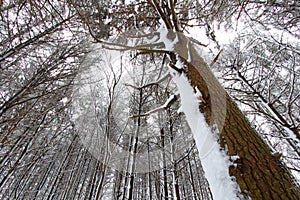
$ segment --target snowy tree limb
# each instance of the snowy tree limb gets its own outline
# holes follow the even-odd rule
[[[129,84],[125,84],[125,86],[131,87],[135,89],[139,89],[137,90],[141,89],[155,85],[157,85],[162,82],[171,77],[169,73],[166,73],[163,77],[158,80],[154,82],[152,82],[142,86],[136,86]]]
[[[166,100],[165,104],[159,107],[154,109],[142,114],[137,115],[133,115],[129,117],[131,118],[135,118],[148,116],[154,113],[158,112],[162,110],[164,110],[168,108],[170,108],[170,106],[179,98],[175,95],[171,95],[167,101]]]

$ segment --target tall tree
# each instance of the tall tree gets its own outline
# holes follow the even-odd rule
[[[184,30],[181,23],[183,20],[188,21],[188,17],[176,9],[177,4],[180,10],[180,2],[174,1],[147,1],[147,4],[155,10],[151,14],[156,13],[156,17],[168,30],[164,38],[161,37],[159,41],[163,41],[165,46],[164,53],[168,54],[170,59],[170,67],[174,70],[176,75],[185,74],[191,82],[191,87],[197,88],[202,94],[202,100],[205,106],[200,106],[200,110],[206,114],[206,120],[208,124],[216,124],[220,132],[219,141],[221,148],[226,149],[229,157],[238,155],[238,159],[234,161],[236,165],[231,165],[229,168],[230,175],[234,176],[241,189],[241,193],[254,199],[269,198],[274,198],[295,199],[299,198],[299,193],[297,190],[297,186],[294,182],[289,172],[272,153],[270,149],[252,127],[244,115],[219,83],[204,61],[193,46],[193,40],[190,40],[181,34]],[[150,52],[157,53],[163,52],[158,50],[143,50],[143,46],[134,48],[140,50],[144,53]],[[208,28],[208,36],[215,41],[215,36],[209,29],[209,21],[205,22]],[[226,112],[221,112],[223,104],[221,98],[225,98],[226,104]],[[173,42],[173,50],[167,46],[171,44],[166,42],[167,40]],[[202,16],[198,12],[197,19],[205,21]],[[131,24],[124,24],[120,28],[124,30]],[[238,4],[242,9],[247,5],[245,1],[243,4]],[[135,25],[142,24],[143,21],[136,20]],[[225,9],[224,5],[219,4],[219,8]],[[104,42],[99,38],[94,38],[99,42]],[[229,8],[235,8],[229,4],[226,4]],[[180,67],[180,63],[184,63],[184,68]],[[218,14],[224,12],[222,9]],[[159,36],[164,37],[161,32]],[[215,8],[215,3],[211,8]],[[224,125],[222,119],[225,118]],[[145,20],[148,17],[144,16]]]
[[[205,42],[220,45],[215,29],[225,24],[227,28],[243,19],[245,23],[261,24],[266,28],[274,27],[288,32],[297,39],[299,8],[298,1],[231,1],[208,0],[190,1],[186,0],[88,1],[38,1],[1,1],[0,54],[1,69],[0,78],[0,131],[1,147],[0,155],[1,169],[0,184],[2,189],[0,198],[6,199],[92,199],[129,197],[133,199],[157,198],[198,199],[210,199],[215,196],[216,185],[207,182],[203,175],[200,160],[207,170],[207,160],[203,159],[200,147],[198,153],[193,143],[177,142],[173,137],[196,131],[188,111],[183,109],[190,124],[190,130],[186,127],[181,115],[177,113],[178,105],[177,100],[185,101],[187,97],[173,90],[178,77],[187,77],[190,82],[186,87],[192,91],[191,99],[198,98],[193,110],[200,116],[199,110],[205,114],[206,123],[219,131],[218,140],[219,146],[228,156],[223,156],[231,162],[229,169],[223,170],[232,175],[238,184],[242,195],[254,199],[299,199],[299,186],[294,182],[285,166],[263,141],[251,126],[243,114],[218,82],[199,54],[199,46],[206,46]],[[110,117],[112,111],[105,112],[105,108],[120,109],[110,101],[106,102],[102,95],[109,90],[113,100],[123,101],[119,94],[126,91],[125,86],[116,94],[112,77],[116,77],[115,66],[110,67],[112,73],[106,73],[107,87],[98,85],[93,94],[81,104],[83,111],[96,122],[91,125],[99,131],[105,130],[105,140],[89,140],[90,144],[98,143],[96,159],[93,151],[86,150],[82,145],[70,116],[75,114],[70,104],[75,100],[72,91],[78,73],[88,69],[82,67],[88,59],[84,59],[89,49],[85,45],[92,40],[101,44],[108,49],[131,50],[132,60],[121,61],[126,69],[131,61],[136,61],[152,73],[145,74],[159,79],[128,87],[135,87],[150,99],[134,118],[146,123],[151,117],[152,125],[144,132],[152,136],[145,140],[141,137],[131,143],[137,146],[131,150],[145,153],[150,158],[154,157],[150,151],[164,148],[160,153],[166,157],[157,163],[164,167],[160,170],[150,171],[152,163],[148,162],[148,173],[135,173],[133,164],[126,184],[126,175],[122,170],[116,171],[107,166],[107,160],[112,159],[108,150],[108,139],[127,151],[129,138],[123,135],[123,129],[117,126],[115,120],[128,117],[121,112]],[[298,127],[297,116],[291,111],[278,120],[287,128],[293,130]],[[208,39],[197,40],[183,35],[196,29],[204,29]],[[272,52],[277,52],[277,45],[289,49],[290,44],[272,43],[265,39],[266,46],[273,46]],[[297,58],[298,50],[293,49],[292,53],[281,54],[283,59]],[[282,99],[277,97],[274,109],[284,109]],[[280,91],[283,96],[287,90],[297,90],[296,82]],[[206,177],[217,176],[217,172],[210,174],[206,172]],[[188,146],[184,151],[176,150],[181,146]],[[124,159],[111,161],[121,165]],[[102,59],[101,55],[96,54],[96,62]],[[158,120],[152,117],[157,113],[161,116]],[[87,117],[81,125],[89,125]],[[199,135],[193,134],[199,145]],[[95,109],[88,113],[88,105]],[[296,75],[298,70],[294,68],[291,72]],[[257,63],[264,63],[264,60],[257,59]],[[89,126],[81,134],[91,130]],[[226,184],[231,185],[232,181],[227,180]],[[272,86],[268,91],[273,94]],[[128,193],[123,190],[127,185]],[[172,75],[174,82],[169,82]],[[297,100],[297,95],[290,95]],[[100,136],[96,131],[94,137]],[[276,68],[270,68],[272,73]],[[143,60],[144,55],[149,59]],[[168,72],[166,76],[161,75]]]

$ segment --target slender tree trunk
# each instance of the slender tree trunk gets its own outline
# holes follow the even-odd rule
[[[161,184],[160,177],[160,172],[156,172],[158,171],[154,172],[155,188],[156,199],[162,199],[163,195],[162,196],[161,185],[160,182]]]
[[[163,177],[164,199],[167,200],[168,198],[168,184],[167,175],[166,162],[165,145],[165,135],[164,130],[162,127],[160,130],[161,138],[161,142],[163,153],[162,151],[163,155],[163,170],[162,168]]]
[[[58,186],[58,183],[62,176],[63,172],[63,171],[65,168],[73,148],[74,148],[74,143],[76,143],[76,140],[77,136],[75,136],[72,140],[72,141],[67,150],[63,159],[62,158],[62,162],[59,166],[55,174],[55,176],[54,180],[50,181],[52,182],[49,193],[48,192],[47,200],[53,199],[54,195],[55,195],[54,190],[55,192]]]
[[[148,153],[147,151],[148,155],[148,174],[147,172],[148,176],[148,193],[150,193],[146,196],[148,197],[149,194],[149,200],[152,200],[152,192],[151,177],[151,170],[150,155],[150,144],[148,139],[147,149]]]
[[[122,173],[117,171],[115,173],[115,180],[114,187],[113,191],[114,197],[115,200],[120,198],[121,194],[121,189],[123,178]]]
[[[198,199],[197,196],[199,195],[197,195],[198,193],[195,187],[194,178],[194,176],[191,164],[191,160],[189,154],[187,156],[188,162],[189,174],[191,181],[193,198]],[[200,186],[200,191],[202,190],[201,187],[201,183]]]
[[[93,196],[95,195],[93,195],[95,191],[97,179],[97,176],[99,176],[99,173],[102,169],[102,162],[97,160],[95,160],[94,171],[92,178],[89,183],[89,191],[85,198],[86,199],[91,199],[95,198]]]
[[[87,162],[87,167],[85,164],[81,170],[84,175],[84,176],[81,181],[82,184],[79,191],[77,191],[78,197],[78,199],[84,199],[84,198],[88,192],[87,187],[85,183],[87,182],[85,181],[90,179],[89,171],[90,173],[90,168],[92,160],[89,156],[90,155],[86,154],[85,159],[88,163]],[[68,198],[64,198],[62,199],[66,199]]]
[[[130,158],[130,154],[129,152],[128,154],[127,161],[127,165],[125,171],[126,169],[125,174],[125,176],[123,190],[122,194],[123,194],[122,200],[125,200],[126,198],[128,183],[128,181],[130,174],[127,170],[129,170],[130,165],[129,167]],[[131,141],[130,144],[131,146]],[[130,152],[130,150],[128,151]]]
[[[172,195],[176,197],[175,198],[176,200],[180,200],[180,196],[178,180],[177,163],[176,159],[175,158],[175,149],[174,138],[173,123],[173,119],[172,121],[170,110],[168,110],[169,124],[170,137],[171,147],[171,155],[173,166],[173,173],[172,171],[173,177],[173,187],[174,194]]]
[[[139,135],[141,124],[141,119],[142,118],[138,117],[137,122],[137,126],[134,134],[133,155],[133,160],[131,168],[130,182],[129,189],[129,195],[128,199],[130,200],[133,199],[133,191],[135,175],[135,168],[136,156],[138,147]],[[144,90],[140,89],[138,97],[139,99],[138,111],[138,115],[140,115],[142,113],[143,97],[143,91]]]
[[[175,160],[173,168],[174,170],[174,179],[173,181],[175,182],[174,185],[176,199],[178,200],[182,199],[180,197],[180,190],[179,186],[178,177],[177,164]]]
[[[81,152],[79,152],[76,157],[75,160],[71,160],[70,163],[72,165],[72,169],[68,179],[67,178],[66,187],[64,191],[60,196],[61,199],[66,199],[67,195],[68,197],[70,193],[73,187],[72,188],[74,181],[76,175],[77,178],[78,174],[74,172],[77,171],[73,169],[75,168],[76,170],[76,167],[78,164],[81,157],[81,155],[80,157]]]

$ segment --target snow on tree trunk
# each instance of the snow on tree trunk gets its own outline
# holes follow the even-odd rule
[[[244,115],[223,88],[210,70],[208,66],[191,45],[187,38],[181,35],[177,35],[176,38],[179,42],[175,43],[173,52],[176,52],[177,56],[174,54],[172,60],[181,60],[184,64],[184,68],[181,75],[176,74],[174,77],[180,91],[183,108],[195,137],[198,148],[201,152],[203,136],[199,134],[201,128],[205,139],[209,140],[214,138],[205,135],[211,134],[207,124],[213,125],[216,124],[220,133],[218,140],[219,145],[214,147],[205,159],[201,160],[205,170],[206,167],[215,168],[215,165],[221,165],[225,169],[218,168],[214,171],[210,170],[205,172],[215,199],[225,199],[227,195],[232,196],[234,192],[234,187],[230,180],[228,173],[235,178],[243,195],[255,199],[300,199],[299,189],[289,172],[281,162],[273,156],[270,149],[252,127]],[[192,88],[198,88],[203,96],[201,97],[206,105],[203,107],[197,106]],[[228,190],[222,194],[221,189],[216,189],[216,183],[221,184],[226,182],[231,186],[226,186]],[[218,148],[224,149],[232,162],[229,168],[224,155]],[[207,125],[204,122],[204,117],[197,110],[204,112]],[[214,156],[220,157],[220,160],[213,159]],[[189,87],[187,79],[191,82]],[[194,97],[194,100],[189,99]]]
[[[199,96],[193,92],[194,90],[184,73],[181,74],[170,68],[170,72],[173,76],[173,79],[176,84],[180,94],[181,100],[181,107],[183,112],[185,113],[186,119],[190,127],[194,137],[198,150],[200,153],[201,162],[205,173],[205,176],[208,180],[212,194],[214,199],[218,199],[229,200],[238,199],[236,195],[238,186],[231,179],[228,172],[229,163],[226,158],[226,154],[220,151],[219,145],[214,145],[216,141],[210,129],[205,120],[204,114],[200,112],[198,108],[199,106]],[[205,156],[201,155],[201,152],[206,152],[209,151]],[[183,68],[183,65],[179,66],[177,63],[176,68]]]

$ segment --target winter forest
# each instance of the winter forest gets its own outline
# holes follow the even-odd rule
[[[300,2],[295,0],[84,0],[0,0],[0,199],[12,200],[201,200],[264,199],[268,200],[291,199],[300,200]]]

